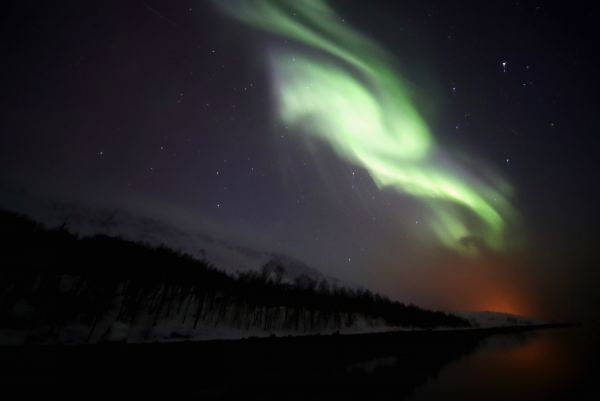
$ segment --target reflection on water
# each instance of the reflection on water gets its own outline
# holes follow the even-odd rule
[[[190,394],[202,399],[285,400],[401,400],[425,401],[434,400],[519,400],[600,399],[596,385],[600,338],[598,328],[578,327],[533,331],[529,328],[515,329],[436,331],[388,333],[352,336],[323,336],[250,339],[239,341],[188,342],[156,344],[133,344],[110,343],[87,346],[58,347],[48,346],[0,347],[0,387],[6,388],[7,383],[21,389],[34,389],[36,384],[49,383],[61,392],[79,386],[85,389],[102,387],[106,382],[115,388],[128,389],[137,395],[144,390],[153,394],[159,390],[174,394]]]
[[[599,333],[597,329],[584,327],[495,336],[483,340],[476,350],[469,355],[447,365],[435,379],[431,379],[423,386],[417,389],[410,400],[418,401],[445,399],[476,400],[549,400],[572,399],[600,399],[600,393],[594,382],[597,378],[599,349],[598,345]]]

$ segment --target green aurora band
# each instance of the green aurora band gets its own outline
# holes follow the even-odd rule
[[[506,249],[506,224],[515,214],[507,199],[511,192],[511,188],[498,177],[476,176],[448,158],[436,144],[427,125],[416,109],[407,85],[392,69],[393,64],[383,49],[366,37],[348,27],[324,0],[214,0],[226,13],[251,26],[305,46],[307,51],[273,49],[270,53],[279,119],[287,125],[326,141],[341,158],[366,170],[380,189],[391,188],[420,199],[432,210],[428,223],[432,231],[445,246],[470,254],[477,254],[477,242],[483,241],[487,247],[498,251]]]

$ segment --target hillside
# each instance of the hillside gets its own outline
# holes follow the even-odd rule
[[[219,235],[215,230],[184,227],[169,223],[157,217],[151,217],[120,208],[97,207],[60,201],[50,201],[21,190],[4,186],[0,182],[0,189],[6,197],[0,198],[0,209],[18,211],[49,227],[55,227],[63,225],[66,230],[79,236],[86,237],[97,235],[104,235],[142,243],[157,247],[164,246],[191,256],[196,259],[205,261],[219,269],[233,275],[242,272],[260,271],[265,264],[274,263],[283,269],[283,281],[291,283],[301,275],[306,275],[317,281],[326,280],[331,285],[347,287],[359,287],[356,285],[325,274],[301,260],[281,252],[265,249],[255,244],[246,243],[239,238],[229,238],[224,235]]]
[[[282,280],[284,269],[274,261],[265,264],[260,272],[253,271],[228,274],[203,261],[165,247],[154,246],[103,235],[80,237],[70,233],[65,228],[49,229],[23,216],[8,212],[0,212],[0,240],[3,245],[3,266],[0,293],[0,323],[5,341],[76,343],[106,341],[157,341],[184,339],[239,338],[256,335],[273,335],[384,331],[405,328],[424,328],[469,326],[468,321],[453,315],[431,311],[393,301],[365,290],[338,287],[325,280],[318,281],[306,274],[300,274],[291,282]]]

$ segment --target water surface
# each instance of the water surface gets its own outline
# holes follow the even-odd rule
[[[493,336],[483,340],[474,351],[448,364],[434,377],[430,377],[426,384],[416,389],[409,399],[413,401],[443,400],[525,400],[600,399],[598,380],[600,379],[599,352],[600,327],[596,326],[577,327]]]

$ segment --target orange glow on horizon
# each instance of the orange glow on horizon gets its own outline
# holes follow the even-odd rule
[[[491,294],[480,294],[481,300],[473,300],[473,306],[475,307],[470,309],[473,311],[483,311],[507,313],[517,315],[528,316],[531,312],[525,307],[519,305],[520,301],[516,299],[509,294],[502,293],[502,289],[494,289]]]
[[[398,294],[398,298],[418,304],[424,307],[458,312],[467,311],[486,311],[508,313],[533,318],[539,317],[539,311],[536,306],[533,282],[524,263],[515,257],[510,258],[497,255],[486,255],[476,258],[468,258],[446,254],[432,262],[431,266],[425,268],[396,271],[396,279],[383,284],[388,286],[387,293]],[[388,265],[389,273],[392,273],[393,265]]]

